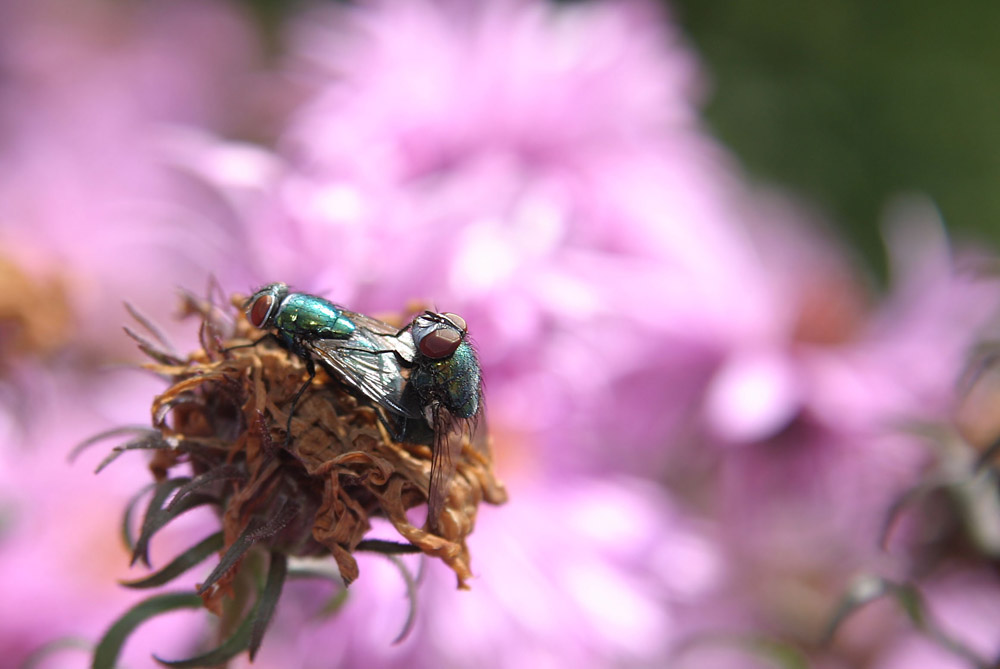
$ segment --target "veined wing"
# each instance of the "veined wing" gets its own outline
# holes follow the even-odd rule
[[[361,328],[371,334],[370,339],[376,342],[385,350],[393,350],[406,365],[411,364],[416,356],[416,348],[413,341],[412,335],[408,329],[401,329],[384,322],[356,312],[344,311],[345,315]]]
[[[440,518],[444,510],[450,485],[456,473],[457,461],[460,456],[466,433],[473,427],[469,420],[457,419],[443,406],[437,404],[432,408],[434,439],[432,446],[432,455],[428,497],[428,526],[431,531],[441,535],[439,526]]]
[[[466,420],[470,443],[474,450],[482,455],[488,460],[492,460],[489,435],[486,422],[484,400],[481,395],[479,402],[480,406],[479,411],[471,418]]]
[[[368,334],[361,327],[349,339],[322,339],[304,342],[315,359],[346,384],[391,412],[405,416],[414,416],[413,410],[405,408],[402,397],[405,381],[400,360],[392,348],[385,347],[380,339]]]

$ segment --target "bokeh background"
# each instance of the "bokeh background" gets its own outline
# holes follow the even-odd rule
[[[70,464],[66,453],[87,436],[120,425],[149,424],[149,404],[163,384],[133,368],[142,356],[123,332],[125,300],[163,328],[180,352],[194,350],[197,324],[177,319],[179,290],[245,292],[279,280],[368,314],[398,312],[420,299],[465,316],[482,358],[497,470],[511,494],[507,506],[482,508],[470,546],[476,579],[461,593],[442,564],[423,564],[416,628],[403,643],[392,644],[407,615],[406,585],[390,562],[360,557],[361,576],[332,615],[330,585],[290,584],[254,666],[959,668],[993,666],[1000,654],[1000,513],[995,476],[973,464],[999,433],[993,360],[997,306],[994,100],[998,54],[988,4],[750,3],[620,1],[428,0],[341,3],[219,0],[3,0],[0,4],[0,656],[9,666],[87,667],[95,640],[138,597],[116,583],[137,576],[118,534],[124,506],[151,479],[140,454],[93,475],[104,454],[96,447]],[[157,666],[150,655],[182,659],[220,641],[208,612],[163,615],[140,628],[124,648],[123,667]],[[154,566],[199,540],[215,519],[191,514],[153,542]],[[210,565],[191,570],[173,586],[191,589]]]

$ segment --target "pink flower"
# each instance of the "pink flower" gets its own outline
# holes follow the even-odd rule
[[[890,225],[893,287],[884,303],[863,288],[847,253],[782,198],[754,192],[698,121],[699,72],[681,38],[650,3],[625,1],[556,6],[524,1],[371,3],[296,16],[288,40],[299,99],[275,84],[260,113],[261,99],[232,91],[256,80],[252,36],[226,4],[156,3],[117,13],[95,4],[49,1],[0,7],[0,267],[40,285],[53,277],[75,319],[64,365],[10,364],[0,394],[0,431],[33,448],[0,450],[0,506],[12,520],[0,530],[0,589],[11,595],[0,607],[5,657],[21,657],[34,644],[71,632],[93,637],[131,599],[111,587],[112,574],[68,570],[69,564],[125,565],[116,544],[94,534],[114,530],[122,500],[134,488],[142,467],[117,465],[95,482],[74,468],[70,482],[52,474],[68,447],[93,430],[137,419],[152,393],[85,375],[122,345],[120,299],[128,299],[165,325],[176,285],[198,291],[212,273],[229,292],[281,280],[374,316],[422,298],[465,317],[481,354],[499,474],[509,482],[510,506],[484,511],[471,542],[477,579],[468,593],[455,593],[453,577],[430,565],[421,588],[417,630],[400,646],[389,645],[405,615],[402,580],[378,555],[365,562],[342,612],[321,629],[310,616],[327,592],[291,584],[256,666],[664,664],[692,633],[762,633],[805,644],[823,623],[850,571],[898,567],[874,554],[874,532],[893,496],[916,480],[926,453],[902,428],[911,421],[945,420],[963,353],[997,301],[996,288],[966,281],[941,233],[920,209],[897,215],[907,226]],[[277,147],[242,144],[219,139],[275,109],[288,113]],[[138,639],[129,653],[181,657],[195,637],[186,621],[169,633],[171,644]],[[922,657],[923,649],[880,619],[892,657]],[[678,659],[692,666],[749,666],[753,659],[722,652]],[[817,652],[819,666],[838,667],[838,657]],[[969,638],[988,652],[988,633]],[[178,49],[175,33],[197,34]]]
[[[476,577],[469,592],[455,593],[451,574],[428,562],[419,592],[416,627],[404,643],[391,645],[406,616],[405,590],[399,572],[380,556],[361,561],[362,576],[350,589],[345,607],[322,628],[313,617],[317,607],[314,594],[299,591],[287,599],[254,667],[354,665],[409,666],[476,665],[486,667],[535,666],[605,666],[613,662],[657,662],[669,653],[677,638],[691,626],[686,616],[717,593],[725,571],[708,530],[684,517],[656,488],[642,481],[616,478],[609,480],[578,479],[545,486],[526,480],[512,486],[512,501],[500,509],[483,509],[472,544]]]
[[[270,157],[250,147],[212,143],[201,136],[178,136],[170,146],[176,162],[216,184],[246,234],[225,277],[259,284],[280,279],[366,312],[397,308],[414,298],[433,299],[439,308],[463,313],[481,350],[490,392],[491,420],[526,432],[552,466],[593,471],[610,463],[648,474],[650,459],[661,459],[665,435],[685,427],[697,392],[736,322],[760,318],[764,288],[753,242],[740,223],[740,188],[727,159],[697,125],[691,89],[696,87],[691,57],[648,5],[629,2],[557,8],[508,0],[463,9],[444,3],[381,4],[311,16],[299,32],[296,54],[312,66],[302,77],[314,94],[292,118],[279,155]],[[575,100],[586,89],[587,105]]]
[[[821,552],[829,553],[836,537],[874,548],[878,528],[891,501],[914,482],[929,453],[920,438],[908,432],[916,424],[947,421],[954,404],[954,387],[971,347],[992,315],[982,306],[997,303],[998,286],[962,272],[960,260],[953,260],[938,222],[928,218],[925,209],[910,207],[889,221],[891,251],[895,259],[892,294],[886,304],[869,308],[840,261],[817,243],[798,252],[812,268],[805,282],[792,263],[775,263],[776,267],[792,269],[775,295],[786,295],[768,335],[734,346],[708,388],[704,410],[708,426],[728,447],[723,459],[729,498],[748,535],[761,538],[763,551],[769,540],[745,514],[766,509],[764,524],[790,515],[789,532],[826,527],[832,533]],[[799,320],[780,315],[798,309]],[[813,285],[826,290],[814,293]]]
[[[124,460],[97,476],[92,472],[104,456],[107,445],[95,447],[72,464],[66,459],[72,444],[111,425],[135,422],[157,383],[133,373],[115,373],[100,379],[69,373],[52,373],[59,390],[33,405],[34,410],[47,419],[36,421],[30,434],[21,439],[15,418],[0,412],[5,447],[0,450],[0,592],[0,649],[6,662],[15,667],[47,645],[69,639],[78,644],[56,652],[39,666],[88,666],[93,643],[122,612],[147,594],[115,586],[115,581],[141,577],[142,570],[128,571],[129,556],[120,535],[121,519],[127,502],[150,476],[141,459]],[[147,666],[151,650],[167,651],[196,639],[207,623],[206,615],[168,616],[141,629],[123,653],[130,666]],[[153,563],[161,565],[188,546],[190,534],[204,533],[207,518],[192,514],[154,546]]]
[[[213,235],[182,208],[182,189],[159,158],[152,140],[166,123],[193,123],[222,128],[230,117],[222,91],[235,72],[247,67],[252,45],[247,27],[231,7],[215,2],[158,3],[127,8],[100,3],[14,0],[0,8],[0,293],[0,483],[0,655],[16,666],[40,646],[69,637],[89,643],[140,595],[112,585],[127,576],[128,555],[115,533],[125,504],[148,474],[139,460],[94,478],[92,457],[71,468],[66,457],[77,442],[108,427],[148,420],[148,397],[159,387],[149,379],[94,370],[135,347],[119,329],[127,317],[121,303],[128,299],[162,323],[157,310],[173,309],[178,285],[203,286],[216,258],[201,251]],[[166,619],[150,626],[124,654],[130,664],[149,661],[150,644],[157,633],[189,640],[204,626],[204,619]],[[91,648],[66,649],[42,666],[85,666]],[[156,552],[161,559],[180,544],[165,539]],[[190,41],[179,50],[178,33]]]
[[[523,467],[550,486],[584,476],[630,473],[664,482],[726,528],[724,563],[738,573],[729,592],[735,629],[748,629],[738,611],[761,613],[794,636],[829,612],[850,570],[874,566],[875,531],[893,497],[915,481],[926,451],[901,429],[908,420],[947,417],[949,388],[994,292],[956,276],[945,245],[910,231],[891,245],[917,244],[925,277],[901,271],[891,301],[883,308],[863,287],[845,252],[807,226],[814,221],[779,198],[749,191],[720,149],[702,133],[694,109],[697,78],[689,55],[641,3],[612,3],[560,8],[503,0],[473,7],[431,2],[381,4],[311,15],[296,35],[307,102],[291,116],[285,139],[275,154],[195,136],[178,136],[169,147],[176,161],[214,184],[246,232],[233,275],[258,283],[281,279],[366,312],[392,309],[420,295],[466,317],[481,352],[488,390],[490,424]],[[818,580],[817,606],[804,616],[794,596],[810,578]],[[542,498],[538,490],[511,488],[512,497]]]
[[[982,662],[993,662],[1000,654],[1000,629],[996,624],[1000,599],[1000,587],[994,574],[971,569],[953,571],[935,579],[923,591],[932,625],[974,658]],[[929,669],[964,669],[974,664],[969,656],[948,648],[924,634],[912,631],[895,640],[873,666],[879,669],[900,669],[917,666]]]
[[[739,594],[760,624],[808,643],[825,626],[850,578],[860,573],[903,578],[909,556],[879,551],[878,538],[892,503],[921,480],[933,452],[917,428],[947,424],[954,408],[954,389],[967,355],[991,317],[999,296],[996,283],[978,279],[963,268],[968,259],[951,251],[932,212],[912,200],[891,215],[886,227],[893,259],[892,292],[882,305],[865,298],[830,245],[807,240],[795,252],[799,262],[775,262],[776,296],[784,295],[770,333],[734,346],[708,386],[703,416],[718,457],[718,518],[729,529],[724,536],[740,581],[750,585]],[[867,629],[883,631],[860,645],[878,646],[894,633],[899,611],[885,607],[867,617]],[[859,642],[846,638],[840,652],[850,656]],[[809,274],[796,273],[795,267],[809,266]]]
[[[240,242],[216,271],[224,282],[246,289],[269,280],[283,280],[369,314],[424,296],[467,317],[487,374],[488,416],[504,478],[513,479],[511,507],[484,514],[473,540],[474,570],[482,576],[469,593],[454,593],[452,580],[430,573],[421,588],[420,629],[400,648],[387,647],[403,617],[402,584],[396,572],[370,559],[327,635],[293,615],[318,602],[283,606],[258,662],[399,662],[437,664],[473,659],[497,667],[527,659],[554,661],[567,654],[593,665],[624,658],[656,663],[694,626],[685,617],[710,618],[705,603],[727,569],[698,521],[689,521],[646,482],[630,493],[621,474],[656,475],[661,451],[686,415],[728,335],[729,321],[754,315],[760,283],[744,281],[752,290],[733,293],[744,273],[760,274],[751,240],[739,223],[736,182],[724,154],[698,128],[689,87],[693,79],[691,58],[642,3],[553,8],[513,1],[464,8],[428,3],[387,4],[328,13],[333,27],[315,38],[313,16],[297,51],[320,65],[305,82],[313,95],[292,118],[286,140],[273,155],[251,146],[218,142],[198,132],[177,132],[163,144],[175,163],[215,185]],[[421,80],[461,97],[422,106]],[[576,103],[584,89],[596,104]],[[596,486],[594,472],[613,481]],[[566,124],[569,107],[580,108]]]
[[[178,286],[202,288],[218,259],[220,231],[204,224],[201,216],[185,209],[185,191],[158,155],[154,140],[167,124],[192,123],[221,129],[234,120],[224,94],[233,78],[250,66],[249,30],[231,8],[216,2],[153,3],[125,11],[104,4],[44,0],[40,2],[16,2],[9,6],[0,53],[0,178],[0,245],[3,258],[40,283],[56,280],[74,317],[74,339],[96,347],[121,346],[122,301],[128,300],[149,313],[170,303]],[[178,34],[184,34],[185,48],[178,48]]]

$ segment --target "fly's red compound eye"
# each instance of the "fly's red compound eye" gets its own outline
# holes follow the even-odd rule
[[[256,299],[248,311],[248,319],[254,327],[259,328],[263,327],[274,303],[274,296],[269,294],[264,294]]]
[[[428,333],[421,338],[418,346],[421,354],[432,359],[438,359],[445,358],[451,355],[456,351],[462,340],[462,334],[450,328],[446,327],[440,327]]]
[[[453,313],[444,313],[440,315],[448,320],[459,330],[464,334],[467,332],[467,322],[460,316]]]

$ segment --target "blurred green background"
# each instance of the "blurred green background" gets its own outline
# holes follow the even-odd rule
[[[994,250],[1000,246],[1000,100],[1000,3],[972,0],[950,2],[873,2],[862,0],[738,2],[718,0],[677,0],[667,3],[697,48],[713,81],[706,112],[711,129],[739,155],[751,177],[781,183],[821,207],[880,277],[886,268],[878,229],[885,204],[895,193],[919,191],[936,201],[954,238],[988,243]]]

